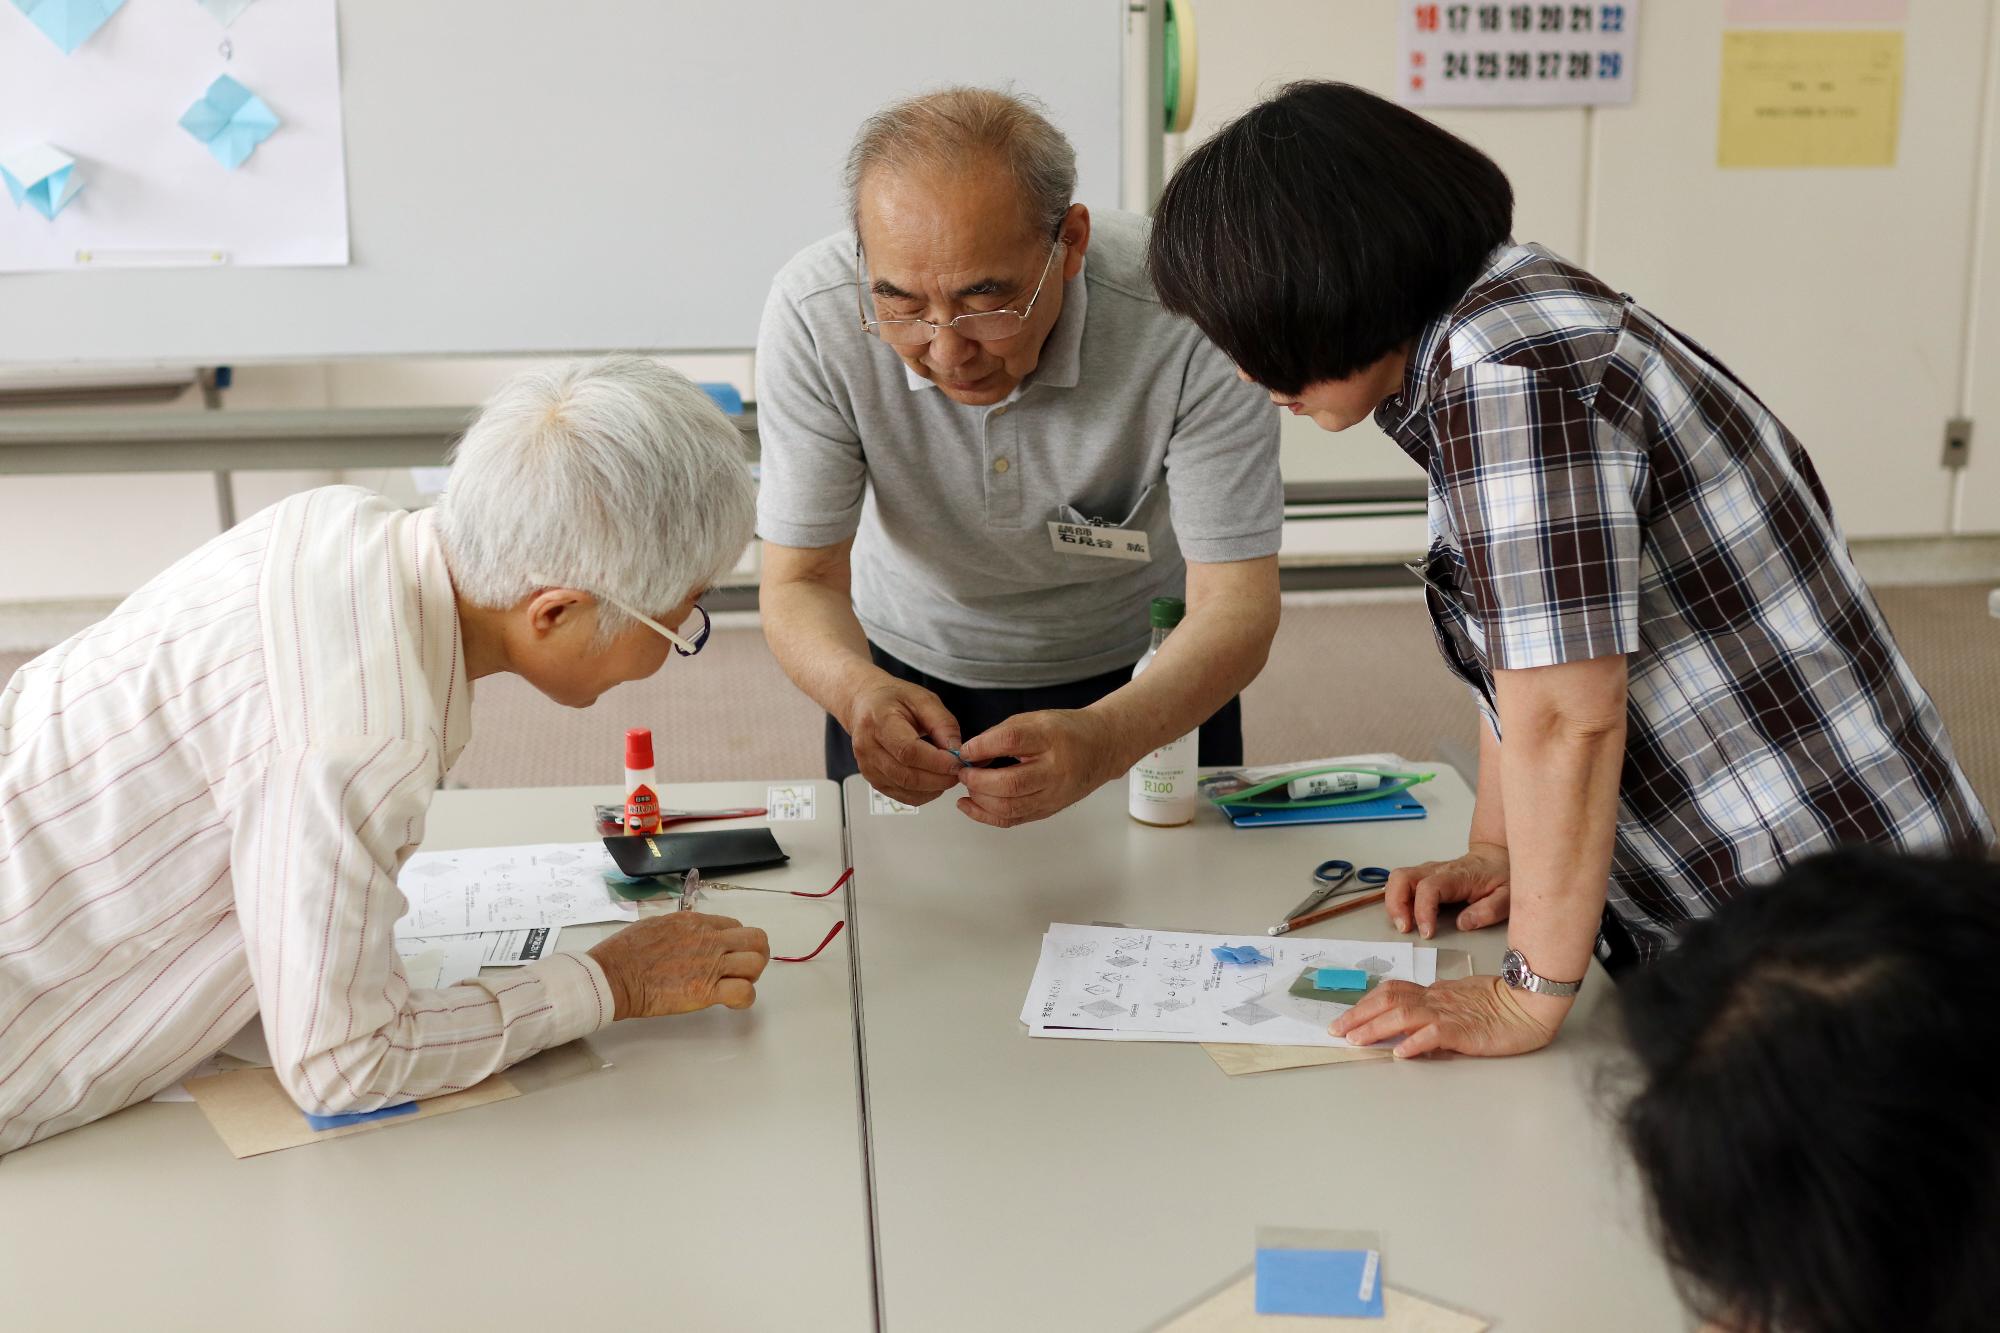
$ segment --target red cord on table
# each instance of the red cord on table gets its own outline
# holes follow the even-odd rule
[[[771,961],[788,963],[812,961],[826,948],[844,927],[845,921],[837,921],[819,944],[809,954],[801,956],[773,956]],[[799,896],[816,897],[825,895],[804,894]]]
[[[836,892],[852,878],[853,870],[850,866],[828,890],[821,892],[790,891],[792,895],[807,898],[822,898],[830,896]]]

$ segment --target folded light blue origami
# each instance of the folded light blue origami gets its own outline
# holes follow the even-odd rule
[[[229,27],[255,0],[196,0],[196,3],[224,27]]]
[[[1211,952],[1222,962],[1244,965],[1268,964],[1274,960],[1253,945],[1227,945],[1212,948]]]
[[[52,221],[82,188],[83,182],[77,171],[75,160],[50,144],[38,144],[0,155],[0,178],[17,209],[25,203]]]
[[[72,53],[85,42],[124,4],[126,0],[13,0],[13,4],[65,53]]]
[[[233,78],[226,75],[217,78],[181,118],[179,124],[207,147],[218,162],[231,171],[241,165],[281,124],[277,116],[262,100]]]

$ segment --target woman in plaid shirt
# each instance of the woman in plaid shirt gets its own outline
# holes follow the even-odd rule
[[[1249,112],[1188,156],[1157,207],[1148,263],[1163,303],[1193,320],[1279,406],[1337,432],[1370,415],[1429,476],[1430,549],[1422,571],[1439,648],[1484,713],[1475,813],[1465,856],[1397,871],[1386,901],[1394,925],[1432,935],[1441,906],[1457,903],[1461,930],[1509,922],[1505,977],[1382,987],[1333,1029],[1360,1044],[1402,1036],[1398,1053],[1514,1054],[1544,1046],[1561,1026],[1594,949],[1614,969],[1658,956],[1684,924],[1810,853],[1849,843],[1916,849],[1985,847],[1993,829],[1858,571],[1804,447],[1754,394],[1710,353],[1616,290],[1540,247],[1512,241],[1512,188],[1490,158],[1410,112],[1346,84],[1297,83]]]

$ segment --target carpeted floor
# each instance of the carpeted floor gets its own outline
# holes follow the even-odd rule
[[[720,626],[699,659],[673,659],[654,679],[615,690],[587,712],[564,710],[510,676],[481,681],[475,693],[473,740],[451,777],[453,786],[559,785],[616,781],[622,765],[622,732],[629,726],[653,727],[661,775],[665,782],[820,776],[822,715],[783,676],[754,626]],[[1421,602],[1411,593],[1291,593],[1268,668],[1244,695],[1246,750],[1249,762],[1278,762],[1344,753],[1387,751],[1452,763],[1470,776],[1476,749],[1476,715],[1467,697],[1438,662]],[[1920,681],[1932,692],[1973,784],[1990,810],[2000,807],[2000,622],[1987,615],[1985,584],[1883,588],[1877,595]],[[0,675],[10,675],[25,657],[0,655]]]

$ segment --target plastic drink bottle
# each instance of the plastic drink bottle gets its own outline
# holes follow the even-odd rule
[[[1166,827],[1185,825],[1193,820],[1196,808],[1195,768],[1198,749],[1198,728],[1143,757],[1128,773],[1128,812],[1133,819],[1148,825]],[[1134,680],[1147,669],[1173,628],[1183,620],[1186,606],[1179,598],[1154,598],[1150,604],[1151,644],[1132,672]]]

